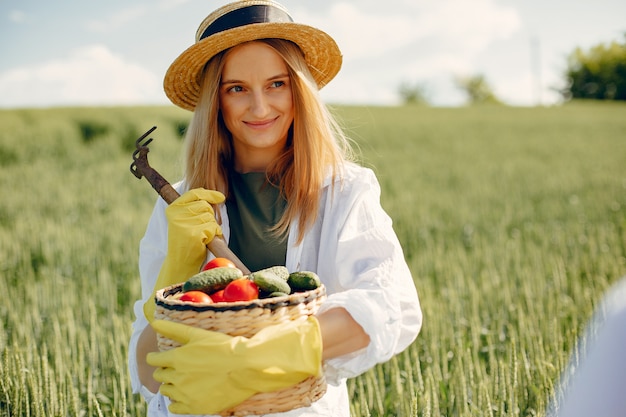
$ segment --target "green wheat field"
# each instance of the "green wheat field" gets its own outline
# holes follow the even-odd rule
[[[473,107],[461,108],[395,107],[333,107],[358,147],[362,163],[375,169],[383,189],[382,204],[392,216],[422,302],[425,324],[417,340],[404,353],[350,381],[352,416],[544,416],[549,405],[563,393],[558,377],[567,368],[572,351],[587,344],[582,335],[593,311],[610,285],[626,274],[626,104],[572,103],[554,108]],[[126,362],[133,302],[140,294],[137,263],[138,245],[157,195],[146,181],[136,179],[129,171],[135,139],[156,124],[149,156],[151,164],[172,182],[180,178],[182,135],[191,114],[172,107],[113,107],[0,110],[0,322],[0,417],[143,416],[146,408],[141,399],[131,393]]]

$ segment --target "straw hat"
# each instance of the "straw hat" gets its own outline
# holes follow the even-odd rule
[[[339,71],[342,61],[341,53],[335,41],[326,33],[313,27],[293,22],[286,8],[272,0],[247,0],[230,3],[212,12],[200,25],[197,31],[195,44],[184,51],[169,67],[164,80],[164,90],[169,99],[176,105],[182,108],[193,111],[197,103],[200,90],[199,77],[206,63],[214,56],[220,52],[244,42],[267,38],[278,38],[291,41],[298,45],[302,51],[308,66],[319,88],[327,84]]]

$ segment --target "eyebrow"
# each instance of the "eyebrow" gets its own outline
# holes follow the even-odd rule
[[[245,84],[245,82],[241,80],[233,79],[228,79],[226,80],[222,80],[220,84],[220,85],[233,84]],[[290,74],[286,73],[281,74],[275,75],[267,79],[266,81],[271,81],[279,79],[288,78]]]

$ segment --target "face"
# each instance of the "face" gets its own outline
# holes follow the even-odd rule
[[[291,84],[286,64],[277,52],[265,43],[259,42],[250,42],[235,47],[226,53],[219,93],[221,113],[226,126],[232,135],[236,170],[242,172],[263,171],[283,150],[287,142],[288,132],[294,117],[294,110]]]

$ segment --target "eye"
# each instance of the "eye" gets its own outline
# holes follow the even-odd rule
[[[231,87],[227,90],[230,92],[239,92],[243,91],[243,87],[238,85],[236,85]]]
[[[272,82],[271,87],[273,88],[277,88],[281,87],[285,85],[285,82],[281,80],[277,81]]]

